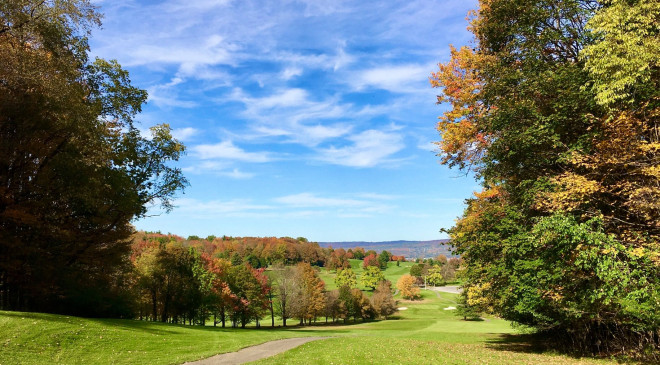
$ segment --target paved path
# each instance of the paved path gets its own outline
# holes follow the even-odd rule
[[[305,343],[317,340],[325,339],[330,337],[306,337],[302,338],[295,338],[285,339],[267,342],[262,344],[242,349],[236,352],[221,354],[205,359],[193,362],[188,362],[182,365],[227,365],[242,364],[248,362],[254,361],[273,356],[299,346]]]
[[[433,287],[429,286],[428,289],[441,292],[453,293],[454,294],[459,294],[462,292],[462,288],[458,287],[460,286],[447,286]]]

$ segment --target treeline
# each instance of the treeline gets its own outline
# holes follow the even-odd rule
[[[131,259],[133,269],[130,275],[134,284],[131,288],[135,318],[156,321],[205,325],[208,320],[223,327],[230,323],[232,327],[243,327],[254,321],[258,327],[262,318],[271,315],[271,325],[275,325],[275,318],[281,318],[285,327],[288,319],[296,319],[302,324],[315,322],[323,316],[326,321],[368,319],[388,316],[396,310],[389,282],[382,280],[375,285],[375,292],[371,299],[353,285],[347,284],[334,291],[326,291],[324,282],[320,279],[316,268],[311,265],[319,262],[318,245],[301,240],[286,238],[247,239],[226,237],[221,238],[184,240],[178,236],[138,233],[133,241]],[[272,266],[268,276],[263,268],[254,268],[250,262],[255,258],[269,261]],[[263,252],[276,252],[272,257]]]

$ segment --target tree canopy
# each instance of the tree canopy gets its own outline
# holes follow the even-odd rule
[[[495,312],[508,319],[561,335],[554,337],[576,350],[617,352],[625,348],[641,354],[649,347],[657,349],[660,314],[648,310],[660,306],[660,184],[660,155],[658,65],[660,4],[656,1],[614,0],[526,1],[482,0],[471,16],[469,28],[475,36],[474,47],[451,48],[451,59],[432,75],[431,84],[443,90],[437,101],[450,103],[450,109],[441,116],[437,127],[443,139],[438,144],[443,163],[474,171],[484,189],[467,201],[466,211],[449,233],[465,264],[467,304]]]
[[[86,36],[93,27],[100,25],[100,15],[88,0],[49,1],[2,1],[0,8],[0,293],[1,308],[75,312],[79,314],[105,314],[119,310],[117,289],[123,285],[122,273],[128,264],[129,238],[133,230],[130,222],[145,215],[149,205],[157,203],[169,211],[173,195],[187,184],[179,169],[171,166],[184,152],[184,146],[171,136],[169,127],[165,124],[153,127],[149,138],[143,137],[134,125],[134,118],[147,98],[146,92],[131,85],[129,75],[116,61],[90,60]]]

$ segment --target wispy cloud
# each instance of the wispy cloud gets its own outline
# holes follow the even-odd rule
[[[382,131],[371,129],[351,136],[346,138],[353,143],[348,146],[324,148],[318,149],[319,154],[318,159],[322,161],[338,165],[357,167],[371,167],[388,162],[392,155],[402,150],[405,146],[402,135],[398,132],[394,131]]]
[[[363,206],[367,204],[367,202],[354,199],[344,199],[320,197],[310,193],[300,193],[298,194],[290,195],[274,199],[275,202],[295,207],[348,207]]]
[[[188,141],[193,137],[201,133],[199,132],[202,132],[198,129],[190,127],[186,127],[184,128],[176,128],[171,131],[172,136],[177,139],[181,141]]]
[[[269,162],[274,159],[269,152],[248,152],[234,145],[231,141],[227,140],[222,142],[214,144],[205,144],[193,146],[191,149],[196,156],[202,159],[210,159],[233,160],[238,161],[260,163]]]
[[[363,90],[368,88],[381,89],[396,93],[411,92],[415,92],[421,89],[428,89],[428,82],[429,70],[433,70],[433,65],[406,64],[404,65],[393,65],[374,68],[358,71],[347,80],[352,86],[358,90]]]
[[[314,193],[304,192],[280,197],[273,199],[274,202],[283,205],[289,209],[301,208],[312,209],[325,210],[327,215],[343,216],[347,214],[357,214],[363,217],[370,216],[374,214],[381,214],[392,210],[394,207],[388,204],[384,204],[380,199],[375,199],[362,195],[362,197],[355,196],[349,197],[334,197],[320,196]]]

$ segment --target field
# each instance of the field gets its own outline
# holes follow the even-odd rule
[[[456,295],[424,290],[422,300],[410,301],[399,300],[399,306],[406,308],[389,320],[342,325],[321,324],[299,328],[226,329],[207,327],[196,327],[128,320],[108,319],[87,319],[49,314],[14,312],[0,312],[0,365],[9,364],[178,364],[281,338],[316,336],[328,336],[333,338],[308,343],[290,351],[258,362],[260,364],[331,364],[394,363],[406,364],[435,363],[466,364],[476,363],[493,364],[526,363],[531,364],[599,364],[616,363],[608,360],[578,359],[556,354],[534,352],[532,348],[520,339],[508,322],[495,318],[487,318],[482,321],[463,321],[445,308],[455,305]],[[394,281],[407,270],[394,264],[386,271],[388,279]],[[333,275],[322,270],[326,280]],[[361,267],[354,267],[356,272],[361,272]],[[334,283],[328,282],[331,289]]]

